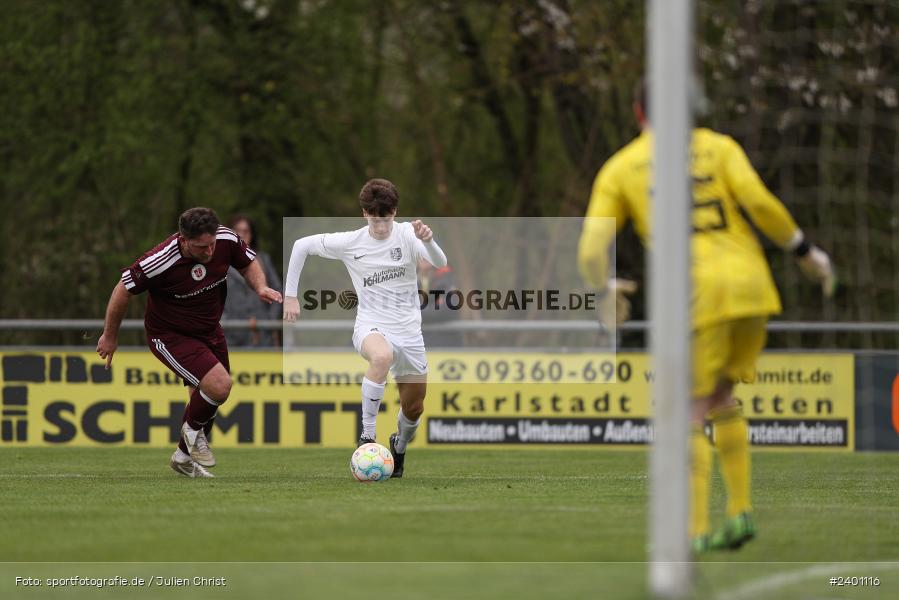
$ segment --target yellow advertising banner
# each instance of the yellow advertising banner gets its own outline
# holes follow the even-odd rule
[[[652,436],[650,388],[653,376],[646,353],[617,354],[437,351],[428,354],[431,371],[423,425],[413,445],[594,445],[627,446],[647,444]],[[93,352],[22,351],[2,352],[2,414],[0,446],[171,446],[177,441],[187,394],[183,382],[147,351],[118,351],[110,371]],[[285,361],[279,352],[231,352],[233,386],[230,398],[219,410],[211,438],[216,447],[350,447],[358,437],[361,407],[359,387],[366,363],[353,352],[298,352]],[[755,381],[739,384],[735,393],[750,421],[750,439],[755,446],[812,447],[850,450],[854,448],[854,358],[852,354],[766,353],[760,358]],[[384,440],[394,431],[398,400],[396,386],[388,385],[378,424],[378,438]],[[566,383],[573,375],[577,373],[580,383]]]

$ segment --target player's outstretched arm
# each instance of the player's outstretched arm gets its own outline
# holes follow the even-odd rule
[[[429,226],[425,224],[420,220],[415,220],[411,222],[416,238],[421,241],[421,246],[424,250],[423,255],[434,267],[440,268],[446,265],[448,261],[446,255],[433,238],[433,233]]]
[[[126,289],[121,279],[113,290],[106,310],[104,330],[98,342],[96,350],[100,357],[106,360],[105,368],[110,369],[113,356],[118,346],[117,340],[118,332],[130,301],[131,295]]]
[[[798,227],[785,206],[764,187],[760,180],[756,177],[750,190],[744,192],[740,203],[756,225],[762,232],[785,250],[793,252],[797,259],[801,271],[809,280],[820,283],[824,297],[831,297],[835,291],[836,280],[830,258],[822,249],[807,241],[803,233]]]
[[[314,235],[298,239],[293,246],[285,279],[285,289],[283,308],[283,321],[294,322],[299,318],[300,308],[298,300],[298,290],[301,273],[307,257],[313,253],[314,248],[322,243],[323,235]]]
[[[804,235],[783,203],[769,191],[751,164],[743,149],[734,140],[727,140],[724,164],[724,177],[739,204],[747,213],[758,228],[768,237],[787,251],[792,251],[798,259],[800,269],[806,277],[813,281],[821,283],[823,295],[830,298],[835,291],[836,282],[831,261],[824,251],[807,241]]]
[[[630,318],[631,303],[628,297],[636,292],[638,287],[636,282],[624,279],[609,278],[610,258],[610,247],[617,234],[620,224],[626,221],[619,199],[621,195],[610,192],[612,178],[605,166],[597,179],[585,219],[578,247],[578,267],[584,281],[600,292],[597,316],[606,330],[612,331]]]
[[[264,272],[259,264],[258,260],[253,260],[249,265],[240,271],[241,274],[245,279],[249,285],[257,294],[262,301],[270,304],[274,302],[282,302],[282,297],[280,293],[272,288],[268,287]]]
[[[298,239],[293,246],[285,278],[284,297],[284,321],[293,322],[298,318],[300,311],[298,300],[299,281],[306,259],[310,255],[336,260],[342,260],[347,245],[356,232],[345,232],[326,234],[316,234]]]

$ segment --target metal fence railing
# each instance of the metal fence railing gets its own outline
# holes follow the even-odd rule
[[[514,320],[460,320],[448,323],[430,324],[424,322],[423,327],[428,331],[455,331],[460,332],[483,331],[549,331],[574,332],[600,329],[600,323],[592,320],[542,321]],[[802,321],[769,321],[768,330],[772,332],[833,333],[899,333],[899,322],[824,322]],[[0,330],[25,331],[56,330],[102,330],[104,323],[101,319],[0,319]],[[292,329],[303,331],[345,331],[352,330],[354,322],[350,320],[302,320],[290,325]],[[281,330],[285,323],[278,320],[261,320],[254,323],[248,320],[223,320],[222,325],[227,329],[248,329],[254,327],[261,330]],[[626,332],[644,332],[649,330],[649,321],[630,321],[620,326],[620,330]],[[121,330],[143,330],[144,322],[138,319],[127,319],[122,322]]]

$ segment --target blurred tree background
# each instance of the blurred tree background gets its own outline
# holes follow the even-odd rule
[[[209,205],[224,219],[237,210],[256,218],[261,246],[280,261],[282,216],[356,215],[358,188],[373,175],[393,179],[401,191],[401,214],[411,216],[582,216],[597,167],[638,132],[630,108],[632,91],[644,68],[645,3],[631,0],[501,0],[493,1],[333,0],[5,0],[0,43],[0,143],[3,253],[0,259],[0,318],[100,318],[120,269],[176,229],[176,217],[189,206]],[[700,122],[737,137],[772,190],[780,195],[809,235],[833,253],[844,285],[836,301],[825,304],[780,251],[769,248],[789,319],[892,320],[897,318],[899,227],[897,73],[897,2],[888,0],[780,1],[768,0],[698,0],[696,51],[709,107]],[[618,252],[634,257],[620,267],[641,279],[642,263],[633,237],[624,237]],[[40,341],[43,334],[5,332],[0,342]],[[868,336],[847,342],[858,345],[896,345],[892,340]],[[91,334],[54,334],[53,342],[83,343]],[[141,318],[143,303],[134,301],[129,317]],[[846,338],[830,338],[823,343],[847,343]]]

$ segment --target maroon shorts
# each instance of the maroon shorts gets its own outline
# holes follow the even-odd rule
[[[201,380],[215,365],[220,363],[230,372],[227,343],[222,329],[219,327],[212,335],[200,337],[187,336],[171,332],[147,334],[147,342],[152,353],[173,372],[184,380],[185,384],[194,387],[198,387]]]

